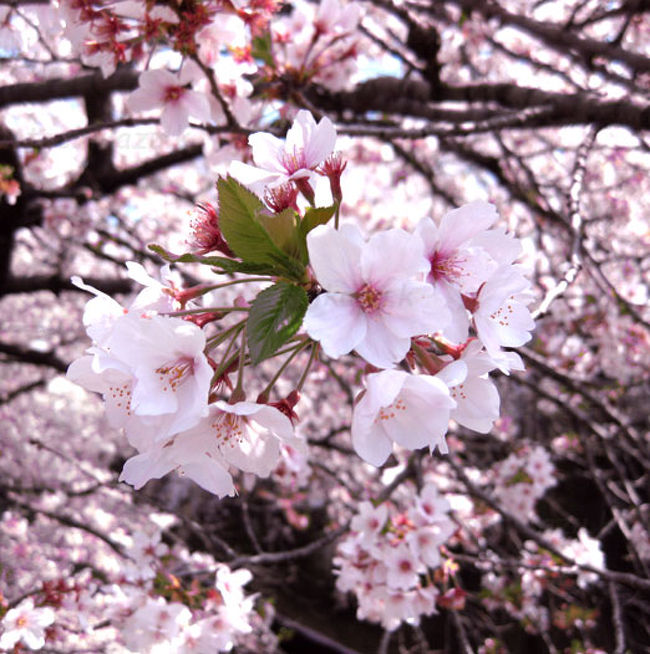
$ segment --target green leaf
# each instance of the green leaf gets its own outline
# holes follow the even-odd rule
[[[251,54],[253,58],[261,60],[267,65],[275,69],[275,64],[272,53],[272,38],[270,30],[265,31],[267,32],[253,38],[252,45]]]
[[[261,361],[271,356],[295,334],[300,327],[309,302],[305,290],[301,287],[281,281],[259,293],[251,305],[247,325],[248,347],[253,364],[257,364]]]
[[[151,244],[147,247],[166,261],[173,263],[200,263],[213,266],[218,264],[213,261],[223,259],[227,259],[223,257],[207,257],[198,255],[191,253],[186,253],[179,255],[174,254],[157,244]]]
[[[222,273],[244,273],[252,275],[268,275],[272,276],[278,273],[277,267],[266,264],[253,263],[249,262],[244,262],[223,257],[210,257],[210,264],[214,267],[219,268]]]
[[[257,196],[232,177],[219,179],[217,185],[219,196],[219,224],[223,235],[232,251],[246,263],[265,264],[273,267],[275,274],[288,276],[299,280],[304,273],[304,264],[282,251],[260,221],[260,216],[269,215],[266,207]]]
[[[299,216],[293,209],[288,208],[277,214],[270,214],[262,211],[257,217],[258,221],[265,229],[275,244],[284,252],[291,257],[302,260],[304,252],[302,245],[304,239],[301,237]]]
[[[320,225],[325,224],[329,221],[336,211],[336,205],[325,207],[309,207],[306,211],[300,227],[302,232],[305,237],[311,230]]]
[[[164,260],[170,262],[176,262],[177,256],[173,254],[161,246],[157,244],[149,244],[148,248],[159,256]]]
[[[157,254],[167,261],[173,263],[199,263],[218,268],[224,273],[233,273],[237,272],[250,274],[269,275],[274,275],[278,272],[277,268],[268,264],[263,264],[244,262],[220,256],[202,256],[191,253],[187,253],[180,255],[175,255],[159,245],[155,244],[150,244],[148,248]]]

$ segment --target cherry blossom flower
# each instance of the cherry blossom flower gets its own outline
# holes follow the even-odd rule
[[[129,108],[134,112],[145,111],[162,107],[161,124],[164,131],[171,136],[178,136],[189,126],[189,117],[193,117],[202,122],[209,122],[211,115],[210,105],[206,95],[187,88],[187,84],[199,80],[201,74],[198,67],[186,65],[176,74],[161,69],[144,71],[139,77],[139,88],[130,95],[127,101]]]
[[[495,494],[499,499],[506,510],[512,513],[524,522],[532,519],[535,514],[534,510],[537,500],[543,496],[547,489],[556,484],[555,469],[551,462],[548,452],[539,445],[530,452],[528,448],[524,448],[519,452],[513,453],[495,467]]]
[[[3,630],[0,640],[0,649],[5,651],[10,650],[19,642],[34,650],[41,649],[45,644],[45,629],[55,621],[55,614],[51,607],[35,608],[33,599],[29,597],[7,612],[0,624]]]
[[[406,539],[413,556],[424,562],[428,567],[437,567],[441,560],[439,548],[455,531],[454,525],[447,520],[441,524],[434,524],[426,526],[422,526],[406,535]]]
[[[437,505],[435,510],[419,512],[413,505],[407,514],[397,514],[384,502],[374,509],[369,502],[360,503],[360,511],[352,520],[353,531],[339,543],[334,561],[338,589],[343,592],[353,592],[359,602],[357,618],[378,622],[387,630],[394,630],[403,622],[417,624],[421,615],[428,615],[434,612],[439,591],[431,581],[431,569],[440,566],[440,547],[457,529],[448,516],[449,504],[438,496],[436,487],[429,482],[418,496],[413,497],[410,491],[403,500],[407,503],[422,507]]]
[[[162,597],[151,598],[147,597],[144,605],[138,608],[132,615],[128,617],[121,632],[129,649],[136,652],[150,652],[153,645],[164,646],[156,651],[178,651],[184,631],[189,625],[192,615],[190,610],[182,604],[177,602],[168,602]]]
[[[371,502],[365,501],[359,504],[358,509],[358,513],[353,518],[350,526],[353,531],[359,532],[362,536],[361,543],[367,547],[382,529],[385,525],[388,515],[388,507],[384,502],[375,508]]]
[[[310,112],[301,109],[298,113],[292,126],[288,131],[284,141],[268,133],[260,132],[251,135],[248,140],[251,147],[255,166],[236,161],[230,165],[230,174],[254,191],[261,194],[267,186],[274,187],[290,181],[297,181],[314,177],[314,171],[333,151],[336,139],[336,130],[329,118],[323,117],[317,124]]]
[[[394,547],[386,549],[384,560],[387,569],[386,582],[391,588],[406,590],[418,583],[419,574],[425,571],[426,567],[413,553],[407,543],[402,543]]]
[[[182,476],[187,477],[206,490],[220,497],[233,496],[235,492],[232,477],[228,471],[228,463],[212,450],[206,449],[203,433],[182,432],[163,442],[140,441],[143,452],[127,460],[120,475],[120,480],[132,485],[137,489],[141,488],[151,479],[157,479],[175,470]],[[132,438],[131,444],[138,445]]]
[[[72,284],[79,288],[91,293],[96,296],[85,304],[82,320],[87,332],[88,336],[95,341],[99,342],[104,340],[110,333],[116,321],[124,315],[127,311],[115,300],[106,294],[91,286],[84,283],[82,279],[76,275],[71,278]]]
[[[414,505],[409,513],[409,517],[415,525],[428,525],[442,523],[449,521],[448,513],[451,507],[447,499],[440,495],[436,486],[432,483],[427,483],[415,499]]]
[[[415,335],[433,332],[443,328],[447,322],[449,313],[431,285],[417,280],[417,276],[427,271],[429,265],[422,253],[421,239],[396,228],[376,234],[364,243],[360,231],[354,225],[343,225],[339,231],[324,224],[311,231],[307,240],[311,266],[319,283],[327,292],[318,296],[309,307],[303,323],[305,329],[312,338],[320,342],[325,353],[332,358],[338,358],[354,349],[368,362],[380,368],[389,368],[402,360],[410,348],[410,338]]]
[[[481,287],[476,298],[477,305],[472,316],[474,325],[479,338],[490,356],[499,357],[501,353],[500,346],[518,347],[530,340],[535,324],[526,305],[531,301],[530,288],[530,281],[523,276],[521,267],[511,265],[499,267]]]
[[[151,313],[163,313],[177,310],[181,307],[174,299],[174,288],[176,280],[168,265],[163,266],[160,273],[162,282],[157,280],[150,275],[141,264],[127,260],[126,265],[129,277],[144,287],[129,304],[128,308],[124,307],[108,295],[86,283],[79,276],[73,276],[70,281],[77,287],[96,296],[87,302],[84,308],[83,321],[88,336],[96,342],[102,342],[110,333],[117,320],[132,311],[141,316]]]
[[[166,313],[180,309],[180,303],[174,299],[174,293],[176,286],[179,282],[178,276],[171,272],[170,264],[165,264],[160,271],[160,281],[148,273],[142,265],[136,262],[128,261],[125,263],[129,277],[144,287],[129,306],[129,310],[140,314],[149,312]]]
[[[215,19],[197,33],[196,40],[199,46],[198,53],[201,60],[208,66],[212,66],[217,62],[220,52],[228,47],[233,48],[242,48],[246,46],[246,31],[244,22],[238,15],[221,12],[215,15]]]
[[[381,466],[391,453],[394,442],[409,449],[428,447],[433,451],[436,447],[442,452],[448,452],[444,437],[447,430],[450,412],[457,405],[450,395],[447,385],[441,380],[431,376],[413,375],[397,370],[387,370],[368,375],[366,379],[366,391],[354,409],[351,429],[353,446],[358,454],[366,461],[376,466]]]
[[[496,367],[495,363],[483,349],[480,342],[474,339],[463,349],[460,359],[449,364],[439,372],[436,376],[449,385],[451,397],[456,401],[456,407],[451,414],[451,418],[463,426],[481,433],[487,433],[492,427],[495,420],[500,416],[500,399],[496,387],[486,374]]]
[[[199,327],[182,319],[155,315],[141,319],[128,313],[119,318],[96,345],[88,349],[89,355],[72,363],[67,374],[68,378],[90,390],[101,392],[104,396],[112,425],[126,427],[128,437],[135,439],[132,444],[139,446],[146,437],[139,430],[143,428],[159,440],[195,425],[208,411],[207,398],[213,372],[203,352],[205,345],[205,335]]]
[[[460,341],[466,339],[469,322],[462,295],[476,293],[480,287],[500,265],[509,264],[520,253],[521,247],[513,237],[505,235],[502,231],[489,229],[498,217],[495,206],[478,200],[444,214],[438,226],[431,218],[422,219],[414,231],[422,238],[425,245],[425,255],[430,263],[427,280],[440,290],[452,314],[453,319],[444,332],[451,340]]]
[[[361,14],[359,5],[353,2],[347,4],[343,4],[337,0],[321,0],[314,25],[318,33],[325,34],[345,34],[353,32],[357,28]]]
[[[229,256],[234,256],[220,230],[218,213],[215,207],[209,203],[205,202],[196,204],[193,219],[190,224],[191,232],[191,236],[188,240],[188,244],[193,252],[200,254],[205,254],[217,250]]]
[[[221,497],[234,494],[235,490],[229,470],[229,466],[264,477],[268,476],[277,464],[280,457],[280,444],[284,442],[300,448],[302,442],[294,436],[290,420],[278,410],[271,406],[246,402],[231,404],[221,401],[210,405],[209,415],[193,428],[175,435],[164,442],[142,443],[141,452],[127,461],[119,479],[140,488],[150,479],[159,478],[175,469],[190,478],[205,489]]]

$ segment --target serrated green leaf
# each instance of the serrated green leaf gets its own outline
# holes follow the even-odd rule
[[[221,272],[228,273],[244,273],[254,275],[277,275],[278,272],[277,267],[266,264],[261,264],[248,262],[244,262],[223,257],[210,257],[211,260],[210,264],[214,267],[219,268]]]
[[[293,209],[288,208],[277,214],[270,214],[262,211],[257,217],[258,222],[263,226],[275,244],[279,248],[285,253],[291,257],[302,260],[303,254],[302,241],[299,216]]]
[[[226,273],[235,272],[243,272],[251,274],[276,274],[269,265],[263,266],[260,264],[245,264],[242,262],[225,257],[217,256],[203,256],[190,253],[185,253],[181,255],[175,255],[159,245],[155,244],[151,244],[147,247],[165,260],[172,263],[199,263],[220,268]]]
[[[305,237],[311,230],[320,225],[325,224],[332,218],[336,210],[336,205],[332,205],[327,207],[309,207],[306,211],[301,224],[301,231]]]
[[[278,247],[260,221],[259,216],[268,215],[266,207],[257,196],[232,177],[219,179],[217,185],[219,196],[219,222],[222,233],[232,251],[245,262],[256,264],[266,264],[274,268],[275,274],[288,276],[299,280],[305,272],[302,262],[288,255]]]
[[[295,334],[300,327],[309,303],[305,289],[287,282],[280,281],[259,293],[251,305],[247,326],[248,347],[253,364],[257,364],[261,361],[271,356]]]

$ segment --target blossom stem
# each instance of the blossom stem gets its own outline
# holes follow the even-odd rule
[[[223,342],[228,339],[232,332],[236,332],[235,337],[239,332],[239,331],[245,324],[247,319],[245,319],[226,329],[208,340],[206,350],[210,350],[213,349]]]
[[[246,325],[243,325],[241,332],[241,344],[239,352],[239,357],[237,377],[237,381],[230,400],[233,403],[244,400],[246,396],[243,386],[243,381],[245,364],[246,350]]]
[[[301,391],[303,386],[306,381],[308,374],[320,348],[319,344],[313,341],[311,354],[304,371],[295,389],[299,392]]]
[[[239,124],[236,118],[233,114],[229,105],[224,98],[220,90],[213,70],[204,64],[196,53],[191,55],[191,59],[198,65],[206,77],[208,81],[213,95],[219,103],[228,123],[229,127],[240,128]]]
[[[251,307],[206,307],[208,308],[203,308],[170,312],[160,314],[171,317],[180,317],[190,315],[208,313],[224,313],[240,311],[248,312]]]
[[[234,332],[219,365],[215,371],[213,376],[211,385],[217,382],[222,375],[232,366],[239,354],[240,353],[230,354],[240,332],[245,330],[245,321],[244,321],[227,331],[229,332]],[[225,340],[225,336],[221,341]]]
[[[262,392],[261,395],[269,397],[272,389],[276,382],[286,369],[292,360],[304,349],[310,344],[310,339],[305,339],[293,348],[290,354],[277,371],[267,386]]]
[[[221,283],[214,285],[207,286],[202,292],[202,294],[213,290],[217,290],[226,287],[238,284],[254,282],[269,282],[269,277],[254,277],[240,278]]]

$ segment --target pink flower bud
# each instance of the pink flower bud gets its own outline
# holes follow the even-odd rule
[[[330,155],[323,163],[317,171],[322,175],[328,177],[330,183],[330,187],[333,198],[339,205],[342,200],[342,194],[340,180],[343,172],[348,162],[343,160],[340,151]]]

